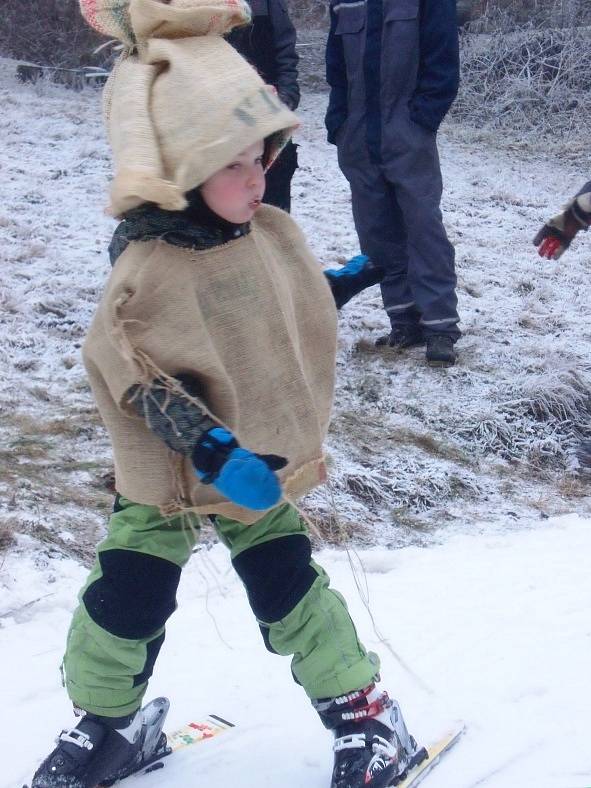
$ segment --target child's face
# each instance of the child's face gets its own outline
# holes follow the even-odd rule
[[[264,141],[261,140],[243,151],[226,167],[217,172],[202,185],[201,193],[206,204],[216,214],[227,221],[238,224],[250,221],[261,202],[265,189],[265,178],[263,168]]]

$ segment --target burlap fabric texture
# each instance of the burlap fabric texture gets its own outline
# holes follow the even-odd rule
[[[171,0],[170,4],[155,0],[81,0],[82,10],[89,22],[103,32],[120,38],[126,46],[105,87],[104,104],[108,135],[113,152],[115,173],[111,188],[110,212],[116,217],[145,202],[153,202],[166,210],[181,210],[187,205],[183,194],[202,183],[244,149],[261,139],[272,138],[274,146],[266,163],[271,163],[298,123],[296,116],[273,94],[256,72],[221,36],[234,27],[250,20],[249,6],[242,0]]]
[[[133,48],[136,44],[135,35],[133,31],[129,14],[129,0],[79,0],[80,9],[83,16],[90,26],[102,34],[110,38],[119,40],[128,48]]]
[[[147,396],[152,380],[163,377],[174,390],[174,376],[183,373],[193,376],[203,388],[197,401],[214,419],[228,427],[245,447],[263,454],[272,453],[287,457],[290,463],[278,473],[287,499],[294,499],[325,480],[322,445],[327,432],[333,395],[337,320],[333,296],[318,263],[293,220],[279,209],[263,205],[253,219],[250,233],[213,249],[195,250],[172,246],[160,240],[132,242],[118,259],[84,345],[84,359],[99,411],[113,441],[117,491],[134,502],[159,506],[165,514],[191,509],[199,513],[218,514],[249,524],[261,517],[261,513],[238,507],[221,496],[212,485],[202,485],[195,476],[190,460],[171,451],[153,434],[128,401],[128,389],[139,383]]]

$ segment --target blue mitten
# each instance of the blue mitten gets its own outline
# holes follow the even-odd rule
[[[376,265],[366,255],[357,255],[348,261],[346,265],[339,269],[326,269],[324,272],[332,291],[337,309],[341,308],[353,297],[368,287],[378,283],[384,278],[385,270]]]
[[[253,510],[266,510],[277,504],[281,497],[281,486],[275,471],[286,466],[288,460],[276,455],[259,455],[241,447],[231,432],[222,427],[214,427],[203,434],[197,443],[192,455],[192,459],[196,474],[203,484],[212,484],[227,498],[237,504]]]

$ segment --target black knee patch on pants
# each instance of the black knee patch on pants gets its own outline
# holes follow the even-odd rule
[[[245,585],[251,607],[258,620],[270,623],[281,620],[296,606],[309,590],[318,576],[314,568],[310,566],[311,554],[311,545],[307,536],[297,534],[278,538],[250,548],[239,554],[233,561],[234,567]]]
[[[103,576],[88,587],[82,599],[88,613],[96,624],[115,636],[128,639],[140,639],[148,637],[163,626],[176,607],[176,593],[182,570],[173,563],[157,557],[132,551],[114,549],[98,553]]]
[[[165,638],[165,632],[147,644],[146,651],[147,651],[146,660],[143,671],[134,677],[133,685],[134,687],[139,686],[147,682],[152,675],[155,663]]]
[[[266,649],[270,652],[274,654],[279,654],[273,647],[270,641],[270,627],[260,624],[259,623],[259,627]]]
[[[117,513],[124,510],[124,506],[121,503],[121,497],[119,493],[117,493],[114,500],[113,507],[113,513]]]

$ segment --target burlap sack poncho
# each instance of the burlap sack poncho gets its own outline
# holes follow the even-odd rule
[[[237,506],[197,479],[189,459],[170,450],[135,413],[128,392],[136,383],[148,387],[155,378],[165,378],[174,389],[174,376],[188,373],[202,385],[198,404],[235,434],[241,444],[252,451],[285,456],[289,464],[278,473],[286,498],[299,497],[324,480],[323,445],[329,421],[333,395],[336,340],[336,308],[321,268],[293,220],[280,210],[263,205],[253,219],[250,233],[213,249],[196,250],[172,246],[163,241],[132,242],[117,261],[83,347],[83,355],[96,402],[113,444],[117,491],[134,502],[159,506],[166,514],[191,509],[202,514],[220,514],[250,524],[263,514]],[[110,88],[110,136],[114,142],[116,172],[111,207],[115,215],[148,199],[170,209],[184,205],[183,193],[195,187],[255,141],[295,125],[294,115],[269,94],[256,74],[217,34],[156,42],[171,60],[146,82],[142,52],[156,51],[149,40],[126,66],[140,65],[137,75],[119,69]],[[229,92],[214,80],[205,91],[196,74],[226,76],[231,70],[241,81],[231,80]],[[151,110],[137,118],[125,109],[139,105],[129,100],[130,86],[139,86],[137,93]],[[141,161],[132,143],[144,128],[155,129]],[[153,0],[131,0],[132,20],[146,6],[161,5]],[[185,93],[171,92],[170,77],[177,69]],[[209,61],[213,51],[216,69],[200,72]],[[198,128],[194,125],[205,112],[207,119]],[[183,7],[198,4],[198,0],[184,0]],[[179,126],[172,121],[177,103]],[[121,156],[121,151],[131,151],[134,157]]]

